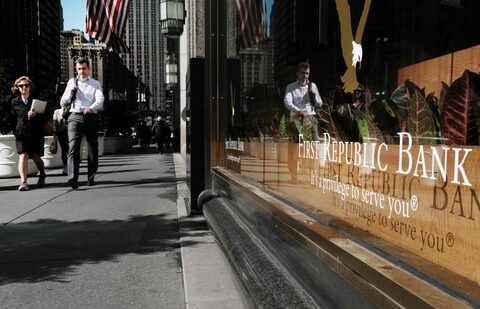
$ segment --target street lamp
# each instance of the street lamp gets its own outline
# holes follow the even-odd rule
[[[177,72],[178,74],[177,64],[172,62],[173,63],[166,63],[166,70],[165,83],[168,85],[173,86],[177,84],[178,82],[178,77]]]
[[[186,13],[185,8],[185,0],[160,0],[160,32],[166,37],[166,54],[164,59],[165,69],[165,80],[166,88],[171,91],[172,99],[171,103],[172,107],[171,115],[173,119],[173,123],[175,135],[174,149],[179,149],[180,124],[181,120],[179,116],[180,114],[180,101],[176,102],[175,98],[181,98],[175,93],[180,90],[178,86],[179,72],[179,61],[177,57],[179,54],[179,38],[183,32],[183,25],[184,27]]]
[[[137,90],[137,101],[140,105],[143,101],[143,97],[142,88],[142,74],[139,68],[137,71],[137,83],[138,81]]]
[[[185,10],[185,0],[160,0],[160,23],[161,33],[166,35],[173,36],[180,36],[183,31],[183,26],[185,22],[186,11]]]

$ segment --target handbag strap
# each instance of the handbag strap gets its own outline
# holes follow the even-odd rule
[[[74,101],[75,101],[78,88],[78,78],[75,77],[74,79],[75,83],[75,88],[74,88],[72,97],[69,103],[65,104],[66,105],[71,105],[73,104],[72,108],[73,106],[73,109],[75,105]]]

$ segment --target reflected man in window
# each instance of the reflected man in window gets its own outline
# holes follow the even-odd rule
[[[312,134],[311,138],[317,141],[319,137],[318,132],[318,122],[316,118],[315,106],[322,106],[322,100],[315,83],[309,81],[310,70],[310,66],[308,62],[303,62],[299,64],[298,63],[296,72],[297,80],[287,85],[285,93],[284,102],[285,106],[291,111],[291,122],[294,122],[299,132],[302,133],[301,127],[302,128],[305,120],[309,121],[312,126]]]
[[[299,134],[304,134],[304,139],[319,140],[318,127],[318,122],[316,117],[315,106],[321,106],[323,103],[317,87],[314,83],[309,81],[310,71],[310,65],[306,62],[302,62],[297,65],[296,74],[297,80],[287,85],[284,98],[284,104],[290,111],[290,123],[291,141],[289,149],[289,169],[293,180],[297,182],[297,173],[298,155],[296,150]],[[310,132],[305,132],[305,128],[311,128]]]

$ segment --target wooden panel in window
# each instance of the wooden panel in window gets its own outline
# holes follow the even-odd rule
[[[464,72],[467,69],[473,72],[478,73],[480,72],[480,45],[478,45],[473,47],[469,48],[453,53],[453,60],[452,58],[453,63],[452,68],[453,66],[452,79],[454,80],[458,79]]]
[[[440,95],[442,81],[449,85],[451,84],[451,74],[452,54],[448,54],[443,56],[442,56],[425,61],[399,69],[398,74],[398,85],[403,84],[408,79],[421,88],[425,88],[425,95],[434,92],[437,97]]]

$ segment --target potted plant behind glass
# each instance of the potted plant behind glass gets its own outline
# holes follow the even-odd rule
[[[289,132],[289,118],[286,114],[282,114],[282,115],[279,122],[279,131],[278,152],[278,162],[281,163],[287,163],[288,161],[288,154]]]

